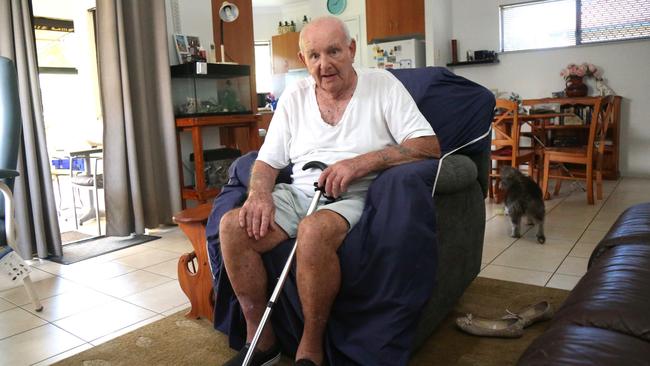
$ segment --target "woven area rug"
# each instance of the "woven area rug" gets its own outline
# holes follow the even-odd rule
[[[101,236],[75,242],[69,244],[63,245],[63,255],[59,257],[52,256],[46,259],[63,264],[70,264],[104,254],[154,240],[159,239],[159,236],[137,234],[126,237]]]
[[[477,278],[468,289],[454,310],[442,323],[437,330],[415,354],[412,359],[410,365],[415,366],[456,365],[471,366],[496,366],[513,365],[529,344],[547,328],[548,322],[538,323],[527,328],[523,337],[516,339],[504,339],[477,337],[463,333],[454,324],[455,318],[468,312],[485,317],[499,317],[504,315],[506,308],[514,311],[526,305],[544,300],[548,300],[557,308],[568,295],[568,291],[484,278]],[[214,330],[209,322],[202,320],[189,320],[180,312],[56,363],[61,366],[115,366],[138,365],[191,365],[195,366],[206,365],[216,366],[222,364],[236,353],[228,347],[226,336]],[[290,358],[284,357],[278,365],[292,365]]]

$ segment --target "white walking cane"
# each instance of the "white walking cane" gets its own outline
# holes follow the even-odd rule
[[[270,298],[264,313],[253,338],[244,360],[242,366],[248,366],[265,325],[272,312],[272,309],[282,289],[292,264],[298,244],[297,240],[296,240]],[[324,188],[318,188],[318,182],[314,182],[315,192],[307,212],[306,217],[314,212],[323,193]],[[314,168],[322,170],[326,169],[327,165],[318,161],[312,161],[307,163],[303,166],[303,170],[311,169]]]

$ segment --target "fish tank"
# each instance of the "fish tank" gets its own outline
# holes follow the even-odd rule
[[[252,114],[252,108],[250,86],[250,66],[246,65],[226,64],[212,64],[200,62],[189,63],[171,66],[172,98],[175,117],[186,117],[216,115],[243,114]]]

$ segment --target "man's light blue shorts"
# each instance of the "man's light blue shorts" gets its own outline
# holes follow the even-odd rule
[[[313,196],[309,196],[303,191],[290,184],[281,183],[276,185],[272,194],[275,206],[275,222],[287,233],[290,238],[295,238],[297,234],[298,224],[306,215]],[[365,192],[363,193],[347,193],[343,194],[341,199],[335,202],[325,205],[325,199],[322,197],[316,210],[321,210],[325,209],[333,211],[337,213],[347,220],[350,231],[361,217],[365,202]]]

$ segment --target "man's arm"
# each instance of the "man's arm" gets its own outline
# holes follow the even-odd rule
[[[275,208],[272,197],[272,193],[279,170],[274,168],[266,163],[258,160],[253,164],[249,186],[248,198],[242,207],[239,212],[239,223],[241,227],[246,229],[249,237],[253,237],[258,240],[266,235],[274,219],[274,214]]]
[[[441,154],[437,136],[425,136],[415,138],[409,139],[398,145],[392,145],[380,150],[367,153],[354,158],[340,161],[327,168],[321,175],[319,179],[319,186],[324,186],[327,194],[337,198],[341,193],[346,192],[350,183],[373,172],[384,170],[393,166],[429,158],[439,158]]]

